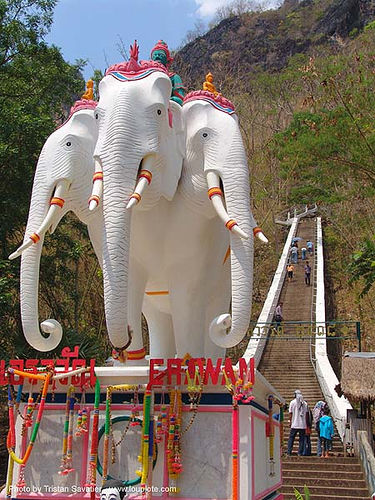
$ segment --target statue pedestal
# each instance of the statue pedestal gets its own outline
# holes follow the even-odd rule
[[[220,384],[213,386],[205,386],[196,415],[189,429],[183,432],[191,422],[193,414],[188,403],[182,406],[182,421],[181,454],[183,471],[175,482],[168,480],[167,446],[166,435],[158,445],[157,456],[152,475],[152,494],[146,498],[159,499],[175,497],[187,500],[213,499],[232,499],[232,453],[233,439],[232,398],[224,386]],[[72,461],[73,471],[66,475],[59,475],[62,453],[66,394],[59,384],[53,401],[48,398],[40,427],[39,434],[24,472],[26,488],[18,489],[20,467],[15,463],[12,485],[11,498],[30,500],[36,497],[53,498],[57,500],[78,499],[90,499],[90,492],[86,485],[92,433],[93,392],[89,389],[81,405],[76,404],[74,424],[76,428],[77,408],[87,407],[89,430],[77,438],[74,434]],[[269,394],[283,401],[262,375],[257,373],[253,390],[254,400],[249,404],[240,404],[238,408],[238,463],[239,469],[238,496],[239,500],[281,499],[282,495],[277,492],[282,483],[281,472],[280,423],[272,418],[274,441],[270,448],[268,400]],[[115,463],[111,464],[111,445],[109,453],[109,473],[112,477],[135,482],[138,477],[135,471],[141,467],[137,459],[140,451],[142,426],[128,426],[131,411],[136,410],[142,420],[142,389],[139,390],[139,405],[134,409],[132,392],[113,392],[111,409],[112,425],[115,447]],[[102,387],[99,423],[100,435],[104,433],[105,410],[105,386],[119,384],[136,384],[140,386],[148,382],[148,367],[105,367],[94,369]],[[18,416],[16,423],[17,446],[16,455],[23,456],[29,439],[21,436],[22,419]],[[129,498],[142,498],[139,484],[129,485]],[[160,413],[161,388],[155,388],[154,414]],[[98,457],[103,465],[103,437],[100,438]],[[96,495],[99,497],[102,478],[98,472]],[[189,399],[182,386],[183,403],[187,403]],[[24,414],[26,405],[21,403],[20,410]],[[278,406],[274,405],[272,413],[278,413]],[[180,490],[177,494],[173,492],[174,485]],[[77,393],[76,397],[79,402],[82,395]],[[39,385],[35,385],[35,392],[38,392]],[[269,458],[273,450],[273,461]],[[0,496],[5,496],[5,489]]]

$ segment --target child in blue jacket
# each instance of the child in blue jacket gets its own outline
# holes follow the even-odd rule
[[[324,412],[325,414],[319,419],[320,436],[322,443],[322,453],[321,457],[328,458],[329,456],[329,451],[332,447],[332,438],[334,434],[333,421],[329,414],[329,409],[327,405]]]

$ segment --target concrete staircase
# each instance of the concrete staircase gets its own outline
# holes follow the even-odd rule
[[[292,457],[283,456],[283,486],[281,490],[285,500],[295,499],[293,486],[303,493],[303,486],[307,485],[310,491],[312,500],[366,499],[370,497],[358,457],[344,457],[342,444],[336,432],[333,441],[333,447],[331,455],[327,460],[316,456],[317,434],[314,429],[311,436],[312,448],[312,456],[304,457],[297,456],[298,448],[298,436],[294,443]],[[286,340],[275,338],[268,340],[258,369],[289,403],[294,397],[294,390],[300,389],[311,410],[317,401],[324,399],[312,365],[310,359],[310,339]],[[283,316],[285,321],[310,321],[313,287],[306,286],[304,282],[304,264],[300,261],[295,267],[295,275],[293,281],[285,284],[281,297],[283,304]],[[301,248],[308,238],[314,242],[315,219],[305,219],[299,225],[297,235],[304,239],[298,243]],[[288,412],[286,410],[284,425],[284,453],[286,449],[289,432]],[[314,273],[314,258],[308,258],[313,271]]]

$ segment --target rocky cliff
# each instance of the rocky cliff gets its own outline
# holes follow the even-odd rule
[[[209,71],[222,74],[226,72],[246,80],[246,73],[259,70],[277,71],[285,67],[290,57],[298,53],[305,53],[321,46],[326,46],[326,50],[331,50],[338,44],[345,43],[346,38],[355,34],[375,18],[375,0],[286,0],[279,9],[256,13],[247,13],[240,16],[234,16],[224,20],[208,32],[185,46],[176,54],[174,66],[179,72],[190,89],[200,86],[205,73]]]

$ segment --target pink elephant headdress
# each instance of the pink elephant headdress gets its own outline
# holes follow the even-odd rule
[[[114,75],[114,73],[120,73],[123,75],[131,75],[129,79],[133,79],[137,75],[144,73],[146,70],[161,71],[168,74],[166,68],[160,63],[156,61],[138,61],[139,51],[139,47],[136,39],[133,45],[130,46],[130,60],[115,64],[109,67],[106,71],[105,75]]]
[[[235,114],[235,108],[232,102],[228,99],[220,95],[215,96],[214,94],[208,91],[202,90],[196,90],[198,91],[193,91],[187,94],[184,99],[183,103],[185,104],[188,102],[195,100],[203,100],[209,103],[218,109],[228,114]]]

